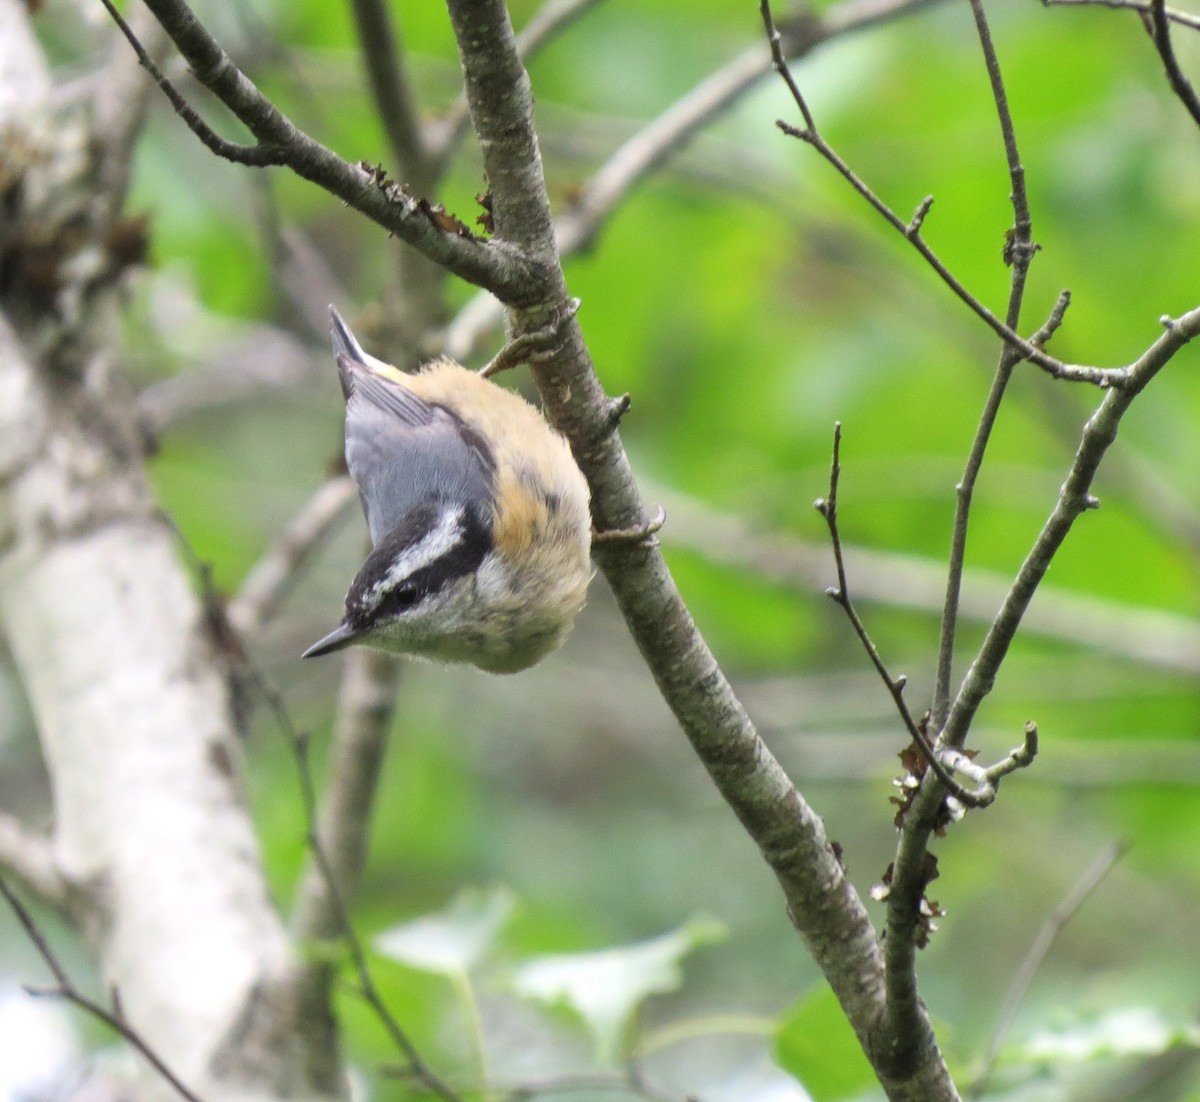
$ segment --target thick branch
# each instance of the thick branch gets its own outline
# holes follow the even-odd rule
[[[875,1053],[873,1030],[883,1014],[881,962],[875,934],[860,898],[849,883],[819,820],[763,743],[687,612],[653,537],[597,542],[593,551],[659,687],[719,790],[755,841],[782,886],[793,919],[845,1009],[867,1052]],[[504,6],[499,0],[449,0],[475,125],[480,135],[499,231],[512,235],[530,255],[554,257],[554,240],[532,126],[529,98]],[[646,531],[649,522],[581,335],[574,317],[563,325],[563,341],[533,368],[551,420],[567,435],[593,492],[593,520],[597,531]],[[895,1064],[879,1063],[880,1076],[892,1099],[957,1097],[935,1045],[930,1044],[894,1076]],[[568,294],[558,263],[544,286],[543,309],[517,312],[515,333],[541,328],[568,309]],[[500,75],[516,82],[516,94],[502,86]]]

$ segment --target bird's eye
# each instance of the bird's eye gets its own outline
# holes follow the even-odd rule
[[[390,595],[388,602],[395,611],[401,611],[411,608],[417,601],[420,595],[419,587],[411,582],[405,582],[396,587]]]

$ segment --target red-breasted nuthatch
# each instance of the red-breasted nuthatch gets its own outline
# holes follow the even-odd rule
[[[564,641],[584,601],[591,574],[589,491],[565,441],[527,401],[448,359],[439,359],[409,375],[365,353],[337,311],[331,306],[333,346],[346,403],[344,456],[360,495],[373,549],[350,586],[340,626],[304,652],[304,657],[320,656],[354,643],[446,662],[468,662],[491,672],[515,672],[531,666]]]

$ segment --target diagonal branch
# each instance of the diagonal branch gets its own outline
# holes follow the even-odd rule
[[[515,250],[480,240],[452,219],[439,218],[426,201],[386,177],[382,171],[348,163],[293,124],[234,63],[183,0],[145,0],[148,6],[189,64],[197,79],[217,96],[247,128],[257,141],[253,146],[231,142],[216,135],[166,79],[107,0],[102,0],[134,47],[142,61],[189,126],[214,153],[240,163],[256,165],[282,165],[339,198],[447,270],[494,293],[500,300],[520,307],[535,299],[540,267]]]
[[[1171,37],[1170,19],[1163,0],[1149,0],[1147,26],[1152,41],[1164,66],[1169,84],[1195,122],[1200,126],[1200,99],[1191,83],[1183,73],[1176,57]]]
[[[978,708],[994,684],[994,680],[1024,615],[1054,556],[1079,516],[1100,504],[1090,492],[1098,467],[1116,437],[1119,424],[1137,396],[1185,345],[1200,335],[1200,306],[1177,319],[1163,318],[1165,333],[1131,366],[1130,383],[1125,389],[1110,391],[1085,426],[1077,452],[1054,508],[1033,545],[958,692],[948,716],[943,737],[946,744],[960,748]]]
[[[629,538],[595,543],[593,552],[660,690],[716,786],[749,833],[781,885],[793,921],[844,1008],[885,1089],[893,1099],[950,1099],[958,1097],[928,1024],[919,1044],[899,1047],[879,1031],[886,1028],[881,961],[877,939],[862,901],[849,881],[819,817],[804,800],[759,735],[695,625],[653,538]],[[542,327],[567,310],[569,298],[558,258],[532,122],[531,98],[502,0],[448,0],[493,201],[497,232],[531,255],[549,259],[540,308],[513,311],[515,335]],[[532,368],[550,418],[569,440],[592,489],[593,522],[598,532],[647,532],[648,518],[575,317],[563,324],[562,340]]]
[[[1048,354],[1034,342],[1023,337],[979,300],[951,271],[924,239],[920,231],[933,203],[932,196],[923,200],[910,220],[905,221],[872,190],[838,154],[817,129],[814,117],[790,70],[782,45],[782,36],[771,15],[769,0],[759,0],[770,39],[775,67],[789,89],[805,124],[802,128],[778,120],[777,125],[781,131],[813,147],[881,217],[908,241],[940,278],[961,301],[999,336],[1021,354],[1018,360],[1028,360],[1055,378],[1088,383],[1104,389],[1128,386],[1132,367],[1108,368],[1064,363]]]
[[[199,1096],[183,1083],[151,1044],[126,1019],[114,994],[113,1008],[109,1009],[82,993],[75,985],[32,916],[4,879],[0,876],[0,893],[18,920],[30,941],[54,977],[56,985],[46,988],[26,987],[28,994],[44,997],[60,998],[75,1006],[125,1039],[151,1066],[158,1075],[186,1102],[202,1102]]]

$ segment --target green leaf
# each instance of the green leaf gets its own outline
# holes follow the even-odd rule
[[[845,1015],[828,985],[823,984],[813,990],[784,1016],[776,1035],[775,1056],[780,1066],[798,1079],[815,1102],[830,1102],[857,1097],[872,1087],[877,1088],[877,1080]]]
[[[598,1060],[603,1064],[613,1063],[623,1054],[627,1031],[638,1009],[649,996],[674,991],[682,985],[681,960],[694,949],[722,940],[728,932],[723,924],[708,917],[696,917],[675,931],[639,943],[583,953],[545,955],[531,959],[517,969],[512,982],[517,994],[544,1004],[565,1007],[578,1014],[596,1039]]]
[[[418,970],[449,976],[458,976],[470,971],[491,951],[514,909],[516,897],[506,888],[494,888],[489,890],[467,889],[460,892],[445,910],[417,918],[389,929],[374,938],[374,945],[381,954]]]

